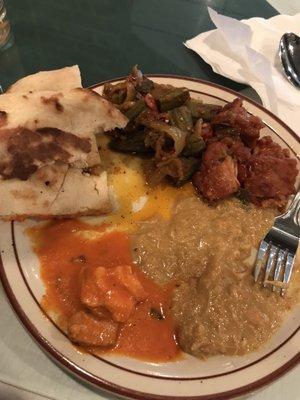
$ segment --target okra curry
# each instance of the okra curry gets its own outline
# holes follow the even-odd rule
[[[217,354],[242,355],[256,350],[267,342],[282,323],[288,312],[300,300],[299,267],[297,262],[285,298],[253,282],[253,266],[259,242],[271,226],[275,217],[286,205],[289,196],[295,192],[297,164],[288,151],[268,137],[259,137],[263,124],[259,118],[248,113],[239,98],[223,106],[202,103],[200,99],[191,98],[188,89],[156,84],[146,77],[135,67],[129,77],[120,83],[104,85],[103,96],[118,107],[130,120],[124,129],[115,129],[97,138],[99,152],[107,171],[115,211],[101,219],[93,218],[53,221],[30,229],[29,234],[40,261],[45,290],[42,306],[80,351],[95,353],[111,352],[157,362],[171,361],[184,356],[183,351],[203,359]]]

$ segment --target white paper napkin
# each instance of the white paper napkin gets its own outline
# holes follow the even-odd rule
[[[267,20],[262,18],[253,18],[241,21],[219,14],[212,9],[208,8],[209,14],[217,29],[203,33],[185,42],[186,47],[193,50],[212,66],[213,71],[238,82],[250,85],[259,95],[265,107],[277,115],[300,136],[300,89],[295,88],[288,82],[283,73],[279,57],[277,53],[280,39],[285,32],[293,32],[300,35],[300,13],[294,16],[278,15]]]

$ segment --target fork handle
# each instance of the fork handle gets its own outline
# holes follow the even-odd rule
[[[294,223],[298,225],[299,227],[299,222],[298,217],[300,206],[300,190],[298,190],[298,191],[294,197],[286,211],[282,216],[284,218],[292,219]]]

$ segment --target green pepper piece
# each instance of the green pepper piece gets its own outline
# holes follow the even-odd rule
[[[182,153],[182,155],[187,156],[187,157],[199,154],[204,150],[206,146],[204,141],[202,137],[199,137],[194,134],[191,134],[188,138],[186,144]]]
[[[158,101],[157,101],[160,112],[164,112],[183,105],[190,97],[189,91],[187,89],[183,88],[177,88],[175,89],[170,91],[158,98]]]
[[[210,104],[206,104],[199,100],[195,99],[190,99],[187,103],[186,105],[190,110],[192,114],[192,117],[196,119],[202,118],[205,122],[210,122],[211,120],[217,113],[222,107],[218,105]]]
[[[126,90],[122,89],[121,90],[112,94],[111,98],[111,102],[118,105],[123,103],[126,97]]]
[[[176,126],[180,129],[187,132],[188,133],[192,131],[193,127],[193,121],[191,112],[186,106],[183,106],[179,107],[169,111],[170,121],[172,125]]]
[[[149,79],[145,77],[144,76],[142,82],[138,83],[136,86],[136,90],[140,93],[144,95],[150,92],[154,87],[154,82]]]
[[[193,118],[198,119],[200,118],[199,113],[199,107],[203,105],[203,103],[201,100],[197,100],[197,99],[192,98],[187,101],[186,105],[189,109],[191,112]]]
[[[126,116],[129,120],[133,120],[135,118],[143,111],[147,108],[146,104],[144,100],[139,100],[128,110],[127,110],[125,114]]]

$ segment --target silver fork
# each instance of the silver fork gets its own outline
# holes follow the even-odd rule
[[[256,283],[265,267],[264,276],[262,280],[263,286],[271,285],[274,292],[278,286],[282,296],[284,295],[291,277],[300,236],[299,214],[300,210],[300,191],[299,189],[285,213],[275,218],[274,224],[261,242],[257,255],[254,273],[254,279]]]

